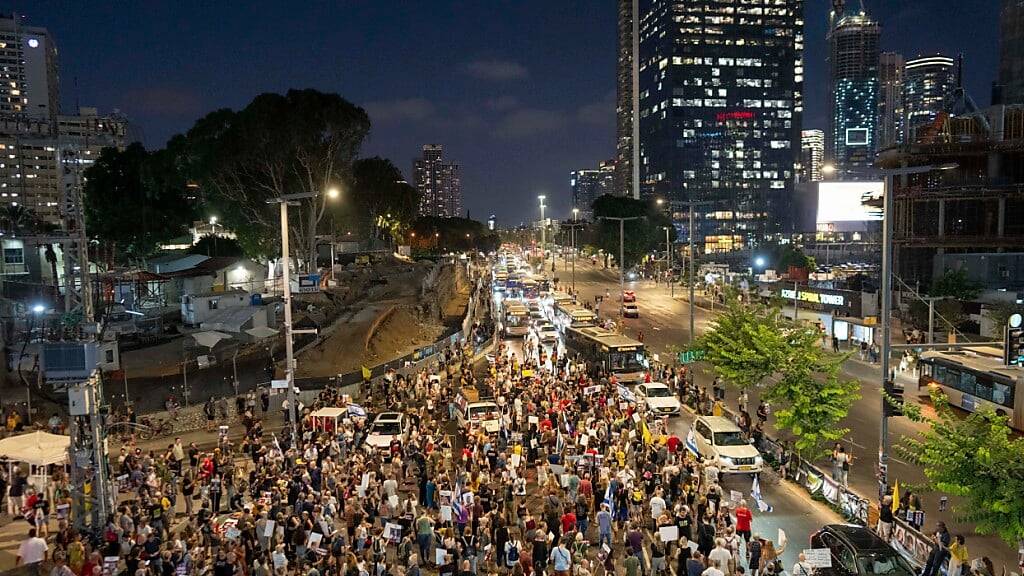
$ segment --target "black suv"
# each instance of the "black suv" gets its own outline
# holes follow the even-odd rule
[[[828,548],[831,553],[831,568],[816,568],[814,576],[915,576],[916,572],[902,556],[872,531],[862,526],[843,524],[830,524],[825,526],[810,537],[810,547],[819,549]]]

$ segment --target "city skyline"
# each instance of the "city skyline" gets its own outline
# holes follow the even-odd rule
[[[377,5],[342,15],[334,10],[306,8],[283,17],[273,2],[257,3],[231,20],[226,9],[189,5],[149,4],[143,9],[135,7],[81,9],[56,2],[13,2],[8,7],[24,13],[28,24],[50,29],[60,49],[62,106],[69,111],[77,100],[105,111],[120,109],[143,131],[147,147],[158,148],[173,133],[187,130],[198,117],[221,106],[238,108],[259,92],[309,86],[332,90],[367,108],[374,127],[363,156],[382,155],[395,159],[404,172],[409,169],[405,161],[423,142],[443,141],[464,166],[463,183],[467,208],[474,214],[496,213],[500,224],[517,223],[532,217],[526,200],[547,192],[554,213],[568,214],[569,202],[564,193],[565,172],[615,156],[615,86],[616,10],[613,4],[597,11],[587,2],[554,7],[526,2],[516,8],[489,6],[462,11],[413,8],[399,15]],[[999,2],[992,0],[965,10],[952,0],[923,6],[890,6],[868,0],[866,10],[882,24],[882,50],[898,51],[908,58],[936,51],[952,56],[966,51],[966,83],[969,93],[984,107],[996,75]],[[826,65],[822,56],[807,59],[804,129],[823,128],[827,117]],[[809,2],[805,9],[807,53],[822,55],[828,7]],[[415,64],[429,53],[422,45],[433,45],[444,57],[398,76],[378,69],[377,60]],[[175,22],[194,36],[194,46],[173,44]],[[535,32],[512,39],[499,31],[530,22]],[[441,34],[436,27],[466,30],[457,40]],[[261,61],[260,76],[250,75],[253,60]],[[359,33],[347,29],[373,21],[373,26]],[[564,41],[569,34],[589,40],[575,44]],[[398,43],[395,34],[418,39]],[[510,159],[498,165],[489,158]],[[330,37],[330,43],[308,40]],[[541,9],[546,18],[534,18]]]

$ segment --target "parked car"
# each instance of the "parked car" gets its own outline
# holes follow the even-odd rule
[[[634,302],[631,302],[623,304],[622,313],[623,317],[628,318],[639,318],[639,312],[637,304]]]
[[[559,337],[559,333],[556,327],[549,322],[540,322],[535,325],[535,329],[537,333],[538,337],[541,342],[553,342],[557,341]]]
[[[643,383],[636,386],[635,395],[638,403],[642,403],[647,407],[649,411],[656,414],[665,415],[679,414],[681,409],[680,403],[669,387],[661,383]]]
[[[624,290],[622,296],[622,302],[636,302],[636,295],[634,290]]]
[[[694,423],[691,429],[692,437],[688,439],[695,444],[697,451],[703,458],[713,461],[723,473],[760,473],[763,467],[763,460],[758,450],[744,438],[741,430],[731,419],[720,416],[700,416]]]
[[[382,412],[375,417],[371,425],[364,443],[374,449],[388,451],[393,440],[397,439],[403,444],[408,438],[409,426],[404,414],[397,412]]]
[[[830,549],[831,567],[820,567],[815,569],[814,576],[915,576],[916,572],[910,564],[895,550],[872,531],[863,526],[847,524],[832,524],[824,526],[810,537],[810,547],[816,549]]]

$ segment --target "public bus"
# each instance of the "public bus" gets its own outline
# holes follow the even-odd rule
[[[941,352],[937,351],[923,351],[919,360],[919,387],[939,388],[949,399],[950,405],[972,412],[983,406],[990,407],[998,413],[1008,416],[1011,427],[1024,432],[1024,368],[1004,365],[1000,351],[994,349],[975,351],[965,350]]]
[[[607,372],[613,373],[620,383],[633,384],[643,382],[645,374],[649,367],[643,344],[624,335],[595,326],[567,327],[564,340],[567,351],[578,354],[585,360],[599,365]]]
[[[528,308],[521,302],[517,300],[506,300],[503,304],[503,326],[506,337],[524,337],[528,335],[530,328],[530,313]]]
[[[555,325],[560,328],[563,332],[570,327],[580,328],[584,327],[597,325],[597,317],[594,312],[582,306],[569,302],[563,303],[556,303],[554,307],[554,313]]]

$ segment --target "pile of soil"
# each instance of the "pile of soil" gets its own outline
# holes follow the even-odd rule
[[[370,341],[365,356],[367,362],[374,364],[393,358],[412,353],[415,349],[436,341],[444,331],[444,325],[426,322],[417,316],[413,309],[404,305],[396,309],[379,327]]]

